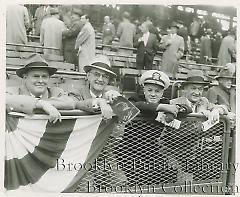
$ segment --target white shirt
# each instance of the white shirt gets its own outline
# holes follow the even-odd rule
[[[93,98],[102,98],[103,95],[101,94],[98,96],[96,96],[90,89],[90,94],[92,97]]]
[[[143,36],[143,40],[145,46],[146,46],[149,36],[150,32],[149,34],[149,30],[147,33],[143,34],[142,38]]]

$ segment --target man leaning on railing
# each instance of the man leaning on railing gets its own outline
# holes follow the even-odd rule
[[[18,76],[22,78],[22,85],[19,87],[11,87],[7,88],[6,93],[6,105],[7,111],[21,112],[28,114],[33,114],[37,110],[42,110],[49,115],[49,121],[54,123],[61,120],[61,116],[58,110],[59,109],[69,110],[74,109],[75,105],[74,100],[65,93],[61,88],[55,87],[48,87],[50,78],[57,70],[56,68],[50,67],[40,54],[32,54],[26,61],[25,66],[17,70],[16,73]]]
[[[204,79],[203,72],[198,70],[190,70],[188,73],[186,81],[182,83],[183,92],[184,94],[182,97],[176,98],[176,101],[181,102],[182,99],[185,102],[186,97],[192,109],[193,113],[198,113],[202,114],[208,118],[208,120],[215,122],[215,121],[219,120],[219,115],[227,114],[227,110],[226,106],[222,105],[216,105],[212,103],[209,102],[207,98],[203,96],[204,87],[209,85],[210,83]]]

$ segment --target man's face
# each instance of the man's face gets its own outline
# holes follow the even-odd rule
[[[89,82],[90,86],[90,89],[94,91],[99,91],[97,92],[103,91],[103,90],[109,82],[109,77],[108,73],[99,69],[93,68],[87,73],[87,78]]]
[[[220,85],[224,88],[226,89],[230,89],[232,84],[232,80],[227,78],[219,78],[218,80]]]
[[[88,19],[87,20],[85,15],[83,15],[82,17],[81,15],[81,20],[83,24],[87,24],[85,23],[89,20]]]
[[[140,31],[141,29],[142,33],[146,33],[148,30],[147,26],[145,25],[147,24],[143,24],[140,26]]]
[[[48,70],[47,70],[43,68],[34,68],[30,70],[29,70],[27,74],[23,77],[27,89],[28,89],[30,93],[36,96],[39,96],[43,94],[47,89],[48,84],[50,77]]]
[[[163,92],[163,87],[160,86],[155,84],[145,84],[143,89],[146,101],[150,103],[159,103],[160,99],[162,98]]]
[[[78,14],[72,13],[71,15],[71,19],[74,20],[76,20],[80,18]]]
[[[173,34],[177,33],[178,29],[174,26],[172,27],[171,28],[171,33]]]
[[[109,16],[105,16],[104,18],[104,22],[107,23],[111,22],[110,21],[110,20]]]
[[[187,84],[184,88],[186,98],[191,102],[195,102],[194,103],[198,101],[199,101],[200,97],[202,97],[203,92],[204,88],[204,85],[200,84]]]

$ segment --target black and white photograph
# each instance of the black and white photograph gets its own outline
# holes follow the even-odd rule
[[[5,41],[6,67],[4,75],[5,85],[5,97],[4,172],[4,194],[48,193],[103,194],[131,194],[144,195],[149,194],[236,195],[240,192],[236,180],[237,163],[236,158],[236,88],[237,76],[236,72],[237,52],[237,5],[201,4],[171,4],[152,3],[144,4],[138,3],[94,4],[77,2],[72,4],[47,4],[47,1],[41,1],[46,4],[14,3],[5,5],[6,37]]]

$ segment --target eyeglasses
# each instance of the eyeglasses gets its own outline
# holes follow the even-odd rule
[[[102,74],[98,72],[91,72],[89,73],[93,74],[94,77],[98,79],[102,76],[103,81],[104,80],[108,80],[109,78],[110,77],[106,74]]]

